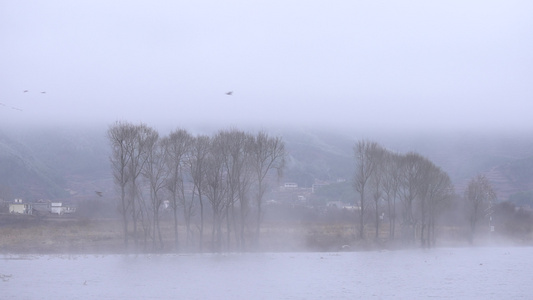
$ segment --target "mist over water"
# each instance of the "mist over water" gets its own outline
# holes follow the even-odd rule
[[[368,138],[395,152],[417,151],[447,171],[461,193],[467,179],[489,168],[531,156],[532,152],[533,40],[533,1],[495,2],[415,1],[396,3],[364,2],[323,3],[308,1],[255,3],[200,1],[187,3],[167,1],[138,3],[99,1],[65,3],[61,1],[34,2],[3,1],[0,8],[0,152],[16,154],[13,161],[32,162],[34,157],[41,157],[43,170],[53,162],[78,176],[82,165],[93,178],[88,193],[104,190],[105,201],[113,198],[106,129],[115,121],[142,122],[157,129],[163,135],[180,126],[195,135],[212,133],[231,127],[254,132],[260,129],[285,137],[310,128],[344,136],[336,153],[352,159],[354,141]],[[370,252],[159,255],[0,255],[0,299],[408,299],[425,298],[474,299],[527,299],[532,297],[533,248],[484,247]],[[60,147],[42,147],[51,145],[86,150],[79,160],[67,161]],[[301,140],[286,138],[289,148]],[[476,244],[487,244],[480,236]],[[96,159],[85,161],[91,152]],[[33,144],[34,134],[41,138]]]
[[[0,284],[2,291],[2,299],[371,299],[416,299],[425,298],[466,299],[528,299],[533,292],[530,282],[530,271],[533,267],[533,249],[529,247],[496,247],[492,248],[446,248],[426,250],[379,251],[367,252],[289,253],[206,254],[184,255],[142,255],[138,256],[116,255],[31,256],[5,255],[0,258],[0,272],[4,279]]]

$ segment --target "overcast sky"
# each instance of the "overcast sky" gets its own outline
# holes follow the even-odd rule
[[[426,1],[272,1],[12,1],[0,0],[0,119],[48,122],[87,122],[108,124],[116,120],[141,121],[151,124],[167,123],[185,127],[201,124],[278,126],[289,125],[391,129],[526,128],[533,130],[533,1]]]

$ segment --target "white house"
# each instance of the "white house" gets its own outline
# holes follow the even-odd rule
[[[284,188],[289,189],[294,189],[298,188],[298,184],[296,183],[290,182],[288,182],[284,184]]]
[[[51,202],[50,205],[50,212],[54,214],[62,215],[63,214],[73,213],[77,210],[76,209],[75,207],[64,206],[62,202]]]
[[[30,203],[23,203],[22,199],[15,199],[14,202],[9,204],[9,213],[18,214],[26,214],[31,215],[32,213],[32,204]]]

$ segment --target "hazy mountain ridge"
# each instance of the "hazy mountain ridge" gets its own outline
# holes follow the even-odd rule
[[[484,173],[498,192],[499,199],[506,199],[510,196],[518,192],[533,191],[533,156],[531,156],[526,158],[514,160],[510,162],[497,166]]]
[[[0,187],[4,187],[7,198],[22,198],[26,200],[35,201],[41,199],[63,199],[70,198],[86,188],[82,188],[94,181],[110,177],[108,158],[109,150],[107,146],[104,133],[93,130],[86,131],[74,129],[41,128],[33,130],[21,129],[15,133],[3,134],[0,143]],[[84,192],[88,194],[94,194],[94,189]]]
[[[0,197],[5,198],[22,198],[29,199],[52,198],[64,196],[64,191],[61,186],[64,182],[61,181],[61,176],[56,173],[53,166],[49,166],[33,154],[31,150],[26,146],[20,143],[13,141],[4,135],[0,141],[0,189]]]
[[[416,152],[427,157],[443,170],[449,174],[456,188],[456,192],[462,194],[470,179],[479,174],[484,174],[488,177],[494,188],[500,201],[506,200],[515,193],[533,190],[533,140],[526,135],[514,134],[496,134],[492,136],[488,134],[461,133],[455,134],[441,134],[437,133],[433,135],[397,134],[376,134],[374,140],[389,150],[399,153]],[[354,139],[348,135],[334,134],[323,132],[301,132],[297,134],[284,136],[291,158],[297,162],[289,166],[288,175],[304,175],[318,174],[315,178],[322,180],[334,180],[338,178],[352,179],[354,166],[353,147],[358,139],[363,138],[354,133]]]
[[[103,191],[106,197],[111,197],[114,189],[109,163],[110,150],[104,129],[55,129],[29,130],[0,136],[0,187],[10,187],[11,197],[22,198],[33,201],[43,198],[55,199],[68,198],[84,199],[96,197],[94,191]],[[400,153],[415,151],[427,157],[449,174],[458,192],[462,192],[468,180],[479,173],[484,173],[490,179],[501,199],[520,191],[533,190],[533,142],[519,137],[514,138],[453,136],[388,136],[376,136],[375,140],[390,150]],[[287,157],[287,165],[282,182],[295,182],[304,187],[310,187],[316,180],[333,182],[339,179],[351,180],[354,166],[353,147],[359,137],[352,137],[346,134],[307,130],[287,130],[280,133],[286,143]]]
[[[339,179],[349,179],[352,175],[354,162],[352,155],[351,141],[347,138],[339,135],[328,133],[320,133],[309,131],[284,133],[283,138],[286,144],[287,154],[287,166],[285,173],[284,180],[295,182],[304,187],[311,187],[315,182],[315,180],[324,181],[335,181]]]

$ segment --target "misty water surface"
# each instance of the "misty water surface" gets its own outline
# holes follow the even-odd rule
[[[276,253],[254,254],[153,255],[129,256],[116,255],[38,256],[3,255],[0,261],[2,299],[358,299],[407,299],[430,298],[459,299],[530,299],[533,295],[531,275],[533,268],[533,248],[452,248],[429,250],[323,253]]]

